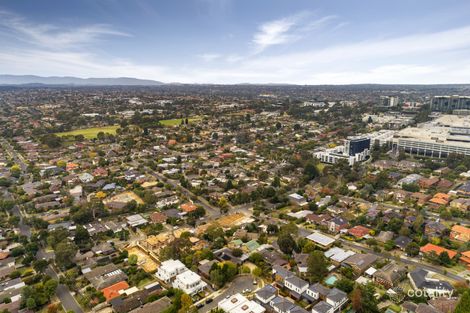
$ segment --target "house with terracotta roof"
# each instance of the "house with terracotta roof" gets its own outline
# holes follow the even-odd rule
[[[439,182],[439,178],[437,177],[431,177],[429,178],[421,178],[418,183],[420,187],[420,188],[425,189],[429,188],[435,185]]]
[[[106,177],[108,175],[108,171],[104,168],[98,167],[100,168],[96,168],[93,172],[93,176],[100,177]]]
[[[66,164],[66,170],[68,171],[72,171],[78,168],[79,166],[79,164],[71,162],[70,162]]]
[[[445,179],[441,179],[437,185],[437,188],[440,190],[446,190],[450,189],[453,185],[454,183],[450,181]]]
[[[189,213],[194,212],[197,208],[197,207],[194,203],[188,202],[189,203],[185,203],[180,206],[181,210],[185,213]]]
[[[420,252],[427,255],[434,252],[435,254],[439,256],[440,255],[444,252],[448,252],[447,253],[450,259],[453,259],[457,254],[457,252],[452,250],[448,249],[435,245],[431,243],[429,243],[424,246],[420,248]]]
[[[413,199],[417,201],[418,205],[422,205],[426,203],[430,198],[431,200],[431,196],[427,195],[423,193],[417,192],[415,192],[410,195],[410,197]]]
[[[10,254],[8,251],[0,251],[0,260],[3,260],[7,258]]]
[[[357,238],[362,238],[367,235],[370,234],[371,230],[371,229],[368,228],[360,225],[358,225],[351,228],[348,231],[347,230],[348,234],[352,235]]]
[[[468,228],[464,226],[458,225],[454,225],[451,230],[450,235],[450,239],[466,243],[469,241],[470,241],[470,228]]]
[[[154,223],[161,223],[161,224],[165,223],[167,219],[166,215],[160,212],[154,212],[149,216],[151,221]]]
[[[448,194],[440,193],[436,193],[433,197],[433,198],[428,201],[432,203],[434,204],[441,205],[446,205],[449,203],[450,197]]]
[[[106,299],[106,301],[109,301],[119,296],[120,296],[122,291],[128,289],[129,287],[128,283],[125,281],[121,281],[117,283],[103,289],[101,291]]]
[[[467,269],[469,269],[470,271],[470,250],[468,251],[462,252],[459,261],[465,265],[466,265]]]

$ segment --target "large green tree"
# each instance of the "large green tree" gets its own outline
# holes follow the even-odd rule
[[[459,301],[458,305],[457,305],[455,310],[454,313],[466,313],[470,312],[470,291],[466,290],[468,291],[464,292],[462,296]]]
[[[292,254],[293,251],[297,249],[296,243],[291,234],[287,233],[280,233],[278,237],[277,242],[281,251],[286,254]]]
[[[323,252],[316,250],[311,253],[308,258],[307,263],[307,276],[311,282],[318,282],[322,280],[327,275],[328,271],[328,263],[323,253]]]
[[[72,242],[68,239],[64,239],[59,243],[57,245],[54,251],[55,251],[55,260],[57,265],[61,268],[69,268],[74,264],[73,260],[78,250],[77,246]]]
[[[358,313],[378,313],[380,312],[378,308],[378,302],[374,295],[375,291],[375,288],[373,284],[370,283],[364,286],[359,285],[358,284],[351,294],[351,300],[353,309]]]

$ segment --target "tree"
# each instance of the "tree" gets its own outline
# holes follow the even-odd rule
[[[223,287],[225,284],[233,280],[234,279],[238,272],[238,268],[236,264],[232,262],[228,261],[222,264],[218,263],[214,264],[213,265],[209,273],[210,273],[210,279],[212,283],[213,283],[219,288]]]
[[[11,165],[10,171],[11,175],[16,178],[19,178],[21,174],[21,168],[16,164],[12,166]]]
[[[280,177],[276,175],[274,178],[272,184],[271,182],[271,186],[277,188],[281,186],[281,182]]]
[[[34,298],[28,298],[26,301],[26,307],[31,310],[34,310],[36,307],[36,302]]]
[[[186,293],[182,293],[180,301],[181,301],[181,307],[178,313],[185,313],[189,312],[190,308],[193,304],[192,298],[188,295]]]
[[[298,226],[294,223],[292,222],[281,226],[279,230],[280,233],[284,234],[288,234],[292,235],[297,236],[298,232]]]
[[[131,254],[130,256],[129,254],[128,260],[128,264],[131,265],[136,265],[138,260],[138,259],[137,255],[133,254]]]
[[[459,301],[455,309],[454,313],[467,313],[469,312],[470,304],[470,291],[466,290],[468,291],[464,292]]]
[[[439,254],[439,262],[443,265],[450,265],[451,261],[451,260],[447,252],[445,251],[443,251],[443,252]]]
[[[409,183],[411,184],[404,184],[402,185],[402,189],[409,192],[419,192],[420,188],[418,184],[414,183]]]
[[[222,196],[222,198],[221,196],[218,202],[218,205],[222,212],[227,212],[228,207],[228,205],[229,207],[228,202],[226,198]]]
[[[233,189],[233,183],[231,179],[229,179],[226,184],[225,187],[225,191],[229,191],[229,190]]]
[[[388,251],[392,250],[395,246],[395,242],[392,240],[387,240],[389,241],[385,242],[384,247],[385,250]]]
[[[47,243],[54,249],[56,248],[57,244],[69,236],[69,232],[65,228],[61,227],[58,228],[53,230],[49,232],[47,239]]]
[[[83,226],[79,225],[78,225],[75,232],[74,241],[77,245],[79,247],[83,249],[91,245],[92,244],[90,236],[88,232]]]
[[[261,268],[259,267],[257,267],[253,269],[252,274],[257,277],[260,277],[263,273]]]
[[[55,292],[58,285],[58,283],[57,281],[53,279],[49,279],[44,283],[44,287],[49,298],[53,296]]]
[[[362,292],[361,288],[357,287],[352,291],[351,296],[351,298],[352,306],[356,312],[362,312]]]
[[[413,230],[417,233],[419,234],[422,233],[422,230],[424,222],[424,218],[422,214],[418,214],[414,222],[413,223]]]
[[[223,238],[225,233],[221,227],[216,225],[210,225],[207,229],[204,235],[209,241],[213,241],[218,238],[222,237]]]
[[[278,237],[277,242],[281,251],[286,254],[292,254],[293,251],[297,249],[295,240],[293,238],[290,233],[280,233]]]
[[[311,282],[318,282],[322,280],[326,276],[328,272],[328,263],[324,255],[321,251],[316,250],[316,251],[311,252],[307,260],[307,275]]]
[[[410,256],[417,256],[419,254],[420,250],[420,248],[418,244],[414,242],[410,242],[405,248],[405,252]]]
[[[320,174],[316,165],[311,161],[307,162],[304,168],[304,174],[306,178],[307,181],[309,181],[319,176],[319,174]]]
[[[357,285],[355,289],[352,291],[351,298],[353,309],[358,313],[378,313],[380,312],[377,305],[377,300],[374,295],[375,293],[375,288],[373,284],[370,283],[364,286]]]
[[[47,134],[40,138],[40,141],[44,144],[51,148],[57,148],[61,146],[62,142],[62,138],[54,134]]]
[[[55,251],[55,256],[56,264],[61,268],[68,268],[72,266],[74,264],[73,259],[78,251],[77,247],[74,243],[67,239],[65,239],[59,243],[56,247],[54,251]]]
[[[269,234],[274,234],[278,233],[279,229],[277,225],[275,224],[268,224],[266,232]]]
[[[346,278],[342,278],[335,282],[335,287],[349,294],[354,288],[355,282],[351,280]]]
[[[49,263],[47,260],[40,259],[33,262],[33,267],[35,271],[39,273],[43,273],[47,267]]]

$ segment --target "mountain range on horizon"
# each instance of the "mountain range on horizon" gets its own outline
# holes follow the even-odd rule
[[[175,85],[220,85],[218,84],[208,84],[206,83],[192,84],[176,82],[165,83],[165,82],[147,79],[142,79],[130,77],[107,77],[109,78],[97,77],[83,78],[71,76],[49,76],[27,75],[0,74],[0,86],[20,86],[33,85],[56,86],[152,86]],[[229,84],[219,84],[222,85],[236,85],[241,86],[245,85],[276,86],[365,86],[419,86],[462,87],[470,88],[470,83],[466,84],[386,84],[367,83],[349,84],[342,84],[300,85],[285,83],[286,84],[277,83],[263,83],[265,84],[247,83]]]
[[[34,84],[47,85],[63,85],[86,86],[155,86],[162,85],[165,84],[159,81],[142,79],[127,77],[105,78],[83,78],[68,76],[63,77],[59,76],[50,76],[46,77],[33,75],[18,75],[0,74],[0,85],[30,85]]]

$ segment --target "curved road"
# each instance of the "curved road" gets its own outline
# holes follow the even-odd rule
[[[56,290],[56,295],[59,299],[65,311],[68,312],[82,313],[84,312],[76,300],[73,296],[67,285],[59,284]],[[30,226],[24,223],[23,216],[17,204],[12,209],[12,214],[20,218],[18,226],[21,235],[27,236],[28,240],[31,236],[31,231]],[[22,156],[14,150],[11,146],[7,141],[3,140],[3,148],[7,150],[7,151],[20,166],[24,174],[25,170],[26,172],[27,165]],[[59,278],[57,274],[50,263],[46,270],[46,274],[59,282]],[[46,253],[42,247],[38,252],[36,256],[37,259],[48,258]],[[5,198],[10,199],[14,199],[7,189],[4,193]]]

